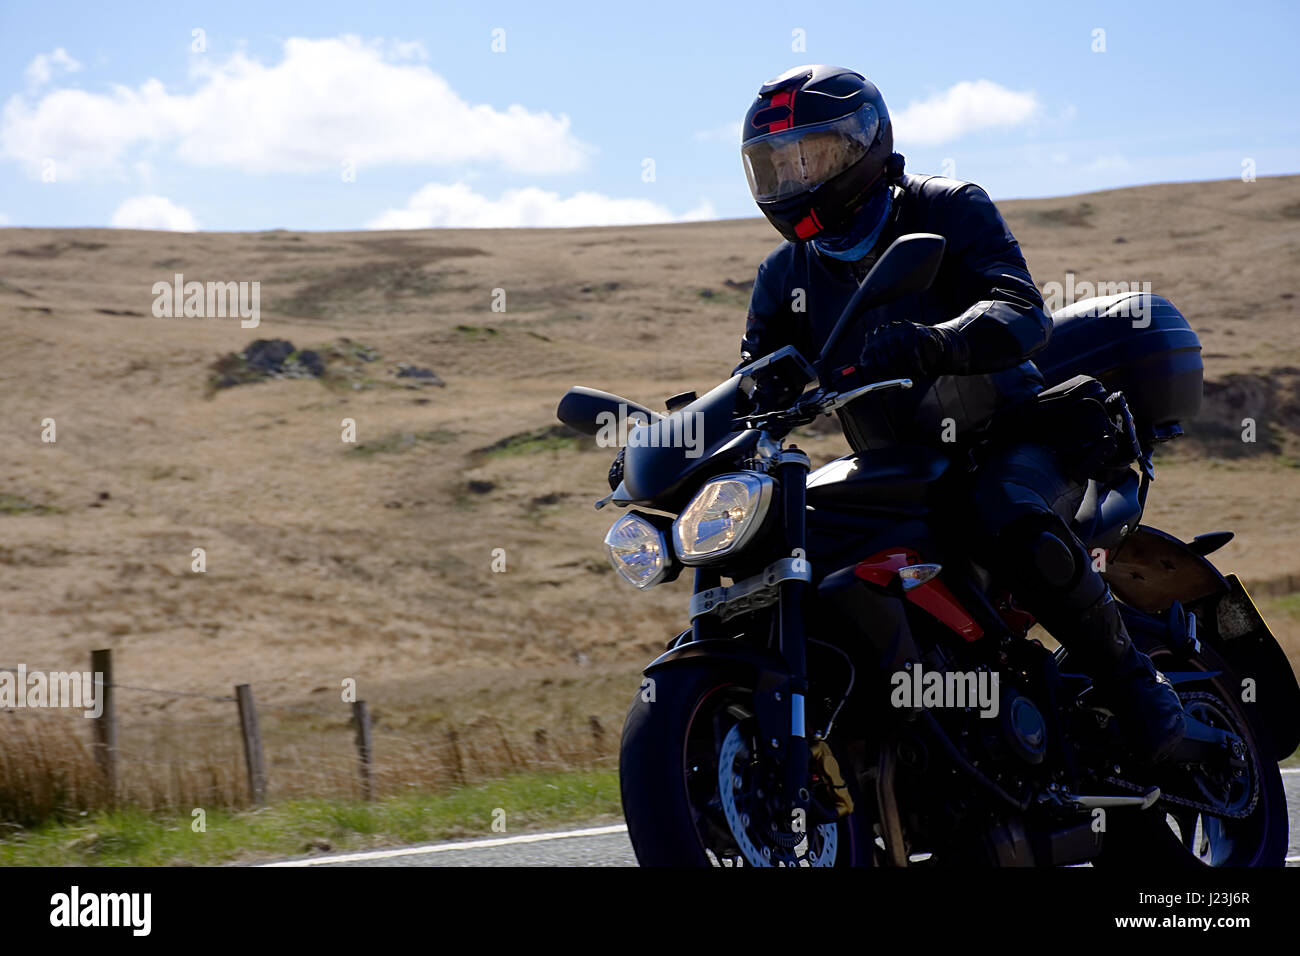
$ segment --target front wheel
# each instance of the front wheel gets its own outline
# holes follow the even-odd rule
[[[642,866],[846,866],[870,855],[856,834],[855,813],[833,820],[808,820],[802,828],[778,808],[780,766],[763,754],[753,710],[754,672],[740,662],[710,661],[665,668],[654,675],[653,693],[639,692],[628,711],[620,749],[620,788],[629,837]],[[813,767],[814,785],[824,783]]]

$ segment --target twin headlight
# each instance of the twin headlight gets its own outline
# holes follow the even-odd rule
[[[611,563],[622,577],[639,588],[648,588],[664,580],[671,570],[674,557],[686,566],[702,565],[742,548],[761,526],[774,496],[775,482],[769,476],[747,472],[723,475],[705,484],[672,524],[672,546],[670,550],[664,531],[645,517],[634,512],[624,515],[611,527],[605,538]]]
[[[721,476],[705,484],[671,526],[676,556],[686,565],[701,565],[743,547],[760,527],[774,495],[775,482],[769,476],[753,473],[735,473]]]
[[[604,539],[611,564],[621,577],[639,588],[644,589],[662,582],[671,569],[671,555],[663,532],[643,516],[636,513],[628,513],[621,517],[611,526]]]

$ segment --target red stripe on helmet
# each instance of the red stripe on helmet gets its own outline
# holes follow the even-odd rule
[[[768,133],[786,130],[793,126],[793,108],[794,90],[780,92],[774,95],[769,102],[768,109],[785,107],[788,112],[785,119],[768,124],[767,129]]]
[[[796,236],[801,239],[806,239],[811,237],[822,231],[822,226],[816,217],[815,212],[811,212],[795,225]]]

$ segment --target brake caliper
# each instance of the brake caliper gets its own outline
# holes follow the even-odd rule
[[[826,780],[833,798],[838,817],[842,818],[853,812],[854,805],[846,783],[842,775],[839,765],[825,740],[815,739],[809,745],[810,758],[819,775]]]

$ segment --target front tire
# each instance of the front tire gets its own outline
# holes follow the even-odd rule
[[[722,808],[718,780],[719,754],[737,754],[737,732],[752,715],[752,696],[757,677],[752,668],[742,662],[711,661],[670,666],[654,674],[653,694],[639,690],[629,709],[620,746],[620,786],[623,809],[633,847],[641,866],[703,867],[718,865],[750,865],[726,819],[735,816],[735,807]],[[852,865],[858,854],[853,813],[833,824],[833,838],[825,841],[821,833],[809,833],[810,845],[833,847],[833,859],[820,861],[822,865]]]

